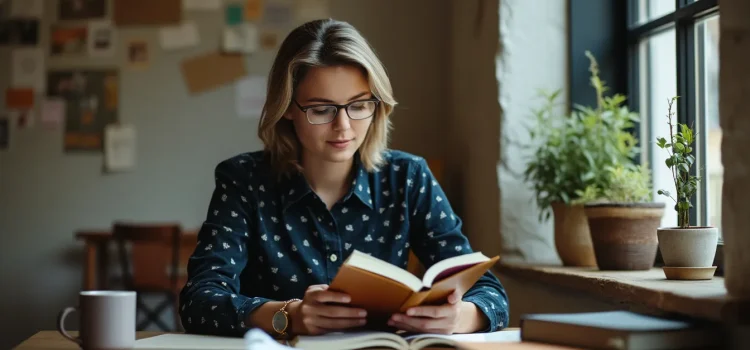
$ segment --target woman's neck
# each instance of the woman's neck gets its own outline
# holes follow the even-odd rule
[[[324,201],[329,209],[349,190],[351,183],[350,177],[352,170],[353,161],[345,162],[332,162],[322,161],[318,159],[305,159],[303,155],[303,171],[306,178],[313,191]]]

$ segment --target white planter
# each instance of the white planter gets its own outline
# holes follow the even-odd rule
[[[666,267],[709,267],[713,266],[714,259],[716,252],[718,240],[718,230],[714,227],[691,227],[689,228],[658,228],[657,233],[659,244],[659,248]]]

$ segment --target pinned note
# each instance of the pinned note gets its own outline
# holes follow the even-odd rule
[[[244,57],[240,55],[225,55],[218,52],[211,52],[202,55],[187,59],[181,63],[182,72],[188,91],[193,94],[200,93],[217,88],[222,85],[228,84],[240,79],[247,75]]]
[[[254,21],[260,19],[262,15],[263,4],[263,0],[246,0],[245,4],[244,15],[245,20]]]
[[[55,97],[49,97],[42,101],[40,112],[40,123],[43,128],[52,129],[59,129],[63,124],[65,119],[66,103],[64,99]]]
[[[88,32],[88,37],[87,42],[89,55],[94,56],[102,57],[115,55],[116,35],[115,27],[109,21],[95,21],[89,23]]]
[[[12,67],[12,86],[17,87],[23,87],[32,88],[42,94],[45,90],[45,80],[44,53],[41,48],[26,48],[22,49],[17,49],[13,50],[11,55]]]
[[[17,129],[26,129],[30,128],[34,126],[34,113],[33,109],[28,109],[24,110],[15,110],[11,112],[11,119],[15,120],[16,125]]]
[[[166,27],[161,29],[159,34],[160,38],[161,47],[166,50],[174,50],[197,46],[200,40],[197,25],[193,22],[185,22],[179,25]]]
[[[292,5],[290,3],[282,2],[266,2],[265,4],[263,17],[262,21],[265,26],[271,27],[277,29],[286,29],[293,26],[294,13]]]
[[[265,76],[250,76],[241,80],[236,83],[236,111],[239,117],[260,117],[266,99],[267,79]]]
[[[29,109],[33,108],[34,104],[34,90],[31,88],[8,88],[6,91],[6,107],[9,109],[17,109],[22,110]]]
[[[225,27],[223,39],[223,49],[225,52],[240,53],[252,53],[257,51],[259,47],[259,36],[257,26],[252,23],[245,23],[238,25]]]
[[[136,131],[134,125],[116,124],[110,124],[105,127],[105,143],[104,147],[105,155],[105,162],[104,167],[107,172],[115,172],[131,170],[136,166]]]
[[[229,4],[226,6],[225,19],[226,25],[237,25],[243,22],[243,8],[241,4]]]

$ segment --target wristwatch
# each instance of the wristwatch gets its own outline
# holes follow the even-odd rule
[[[297,301],[301,301],[301,299],[291,299],[286,301],[280,309],[274,313],[272,320],[272,327],[279,337],[285,338],[288,336],[287,331],[290,327],[290,319],[289,314],[286,310],[286,307],[292,302]]]

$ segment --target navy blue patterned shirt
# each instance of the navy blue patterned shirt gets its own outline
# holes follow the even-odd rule
[[[260,151],[239,155],[221,162],[215,169],[216,184],[206,219],[199,232],[197,246],[188,263],[188,281],[180,294],[180,313],[183,326],[190,333],[231,335],[244,333],[251,325],[245,324],[249,314],[265,302],[302,298],[308,286],[315,284],[330,284],[345,259],[356,249],[406,269],[410,248],[426,268],[443,259],[472,252],[469,242],[461,232],[462,222],[454,213],[446,197],[423,158],[399,151],[385,151],[386,163],[376,171],[367,172],[356,155],[354,177],[350,191],[329,210],[324,203],[312,190],[302,174],[279,178],[273,173],[267,153]],[[484,331],[495,331],[507,326],[509,319],[507,295],[499,281],[490,271],[463,295],[463,300],[474,303],[489,319],[489,327]]]

